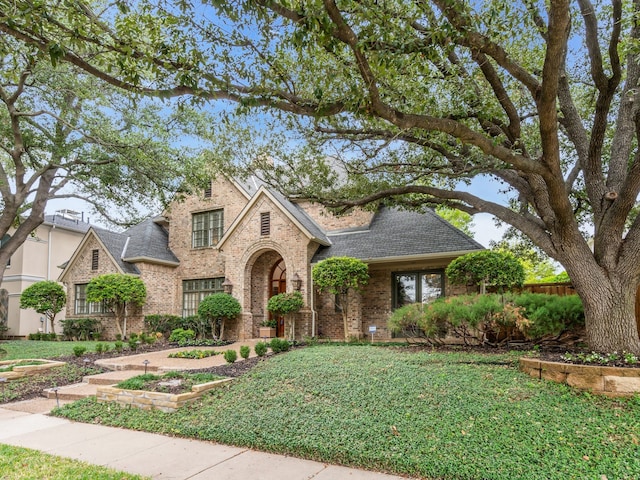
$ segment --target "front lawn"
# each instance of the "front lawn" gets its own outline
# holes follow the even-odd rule
[[[39,479],[57,480],[80,479],[105,480],[142,480],[147,477],[120,472],[100,466],[95,466],[75,460],[55,456],[34,450],[0,444],[0,478],[4,480]]]
[[[517,355],[443,353],[363,346],[323,346],[293,351],[260,363],[253,371],[235,381],[230,387],[212,391],[201,400],[174,413],[117,408],[86,399],[53,412],[72,419],[214,441],[317,460],[427,478],[462,479],[551,479],[583,478],[634,479],[640,477],[640,398],[620,402],[577,392],[565,386],[532,379],[516,370]]]
[[[99,343],[103,344],[108,343],[113,350],[113,342],[79,341],[45,341],[23,340],[12,340],[10,341],[4,341],[0,342],[0,348],[6,351],[7,355],[1,358],[0,360],[27,359],[42,358],[47,359],[62,356],[68,356],[73,355],[73,349],[78,346],[85,347],[87,352],[95,352],[95,346]]]

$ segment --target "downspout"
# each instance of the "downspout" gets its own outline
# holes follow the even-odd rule
[[[51,281],[51,265],[52,243],[52,233],[55,226],[53,224],[48,233],[47,248],[47,270],[46,279]],[[45,318],[44,327],[44,332],[49,334],[48,330],[49,322]],[[55,217],[54,220],[55,222]]]
[[[310,307],[312,315],[312,338],[316,338],[316,321],[317,313],[314,307],[315,307],[314,300],[315,298],[313,282],[313,277],[314,276],[310,275]]]

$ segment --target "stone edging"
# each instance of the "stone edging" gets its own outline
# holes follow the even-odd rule
[[[640,368],[625,368],[585,365],[578,365],[559,362],[553,362],[530,358],[519,358],[519,369],[534,378],[543,379],[565,384],[583,390],[587,390],[593,393],[611,396],[631,396],[640,392]]]
[[[45,362],[38,365],[27,365],[15,366],[12,371],[0,372],[0,377],[10,380],[27,376],[31,376],[42,371],[56,367],[65,365],[67,363],[64,362],[42,359],[16,359],[10,360],[0,361],[0,367],[17,363],[23,361],[32,361]]]
[[[114,402],[124,406],[133,406],[145,410],[158,409],[165,412],[173,412],[178,408],[197,399],[206,391],[223,386],[232,381],[234,378],[226,378],[192,386],[192,392],[176,394],[138,390],[131,390],[123,389],[112,386],[98,386],[96,394],[96,398],[98,402]]]

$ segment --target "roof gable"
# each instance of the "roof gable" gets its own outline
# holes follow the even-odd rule
[[[265,196],[307,237],[323,245],[329,245],[332,243],[325,234],[305,212],[287,200],[281,195],[271,191],[263,185],[259,187],[257,191],[222,237],[217,246],[220,249],[228,239],[247,216],[259,199]]]

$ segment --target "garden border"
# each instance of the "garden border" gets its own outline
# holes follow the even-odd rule
[[[519,369],[534,378],[543,379],[565,384],[581,390],[587,390],[593,393],[614,397],[629,396],[640,393],[640,368],[626,368],[591,365],[581,365],[548,361],[532,358],[519,358]]]
[[[165,412],[172,412],[184,405],[198,399],[205,392],[215,388],[221,387],[235,379],[232,378],[226,378],[208,382],[202,384],[194,385],[191,392],[176,394],[138,390],[132,390],[124,389],[113,386],[98,386],[96,394],[96,398],[99,403],[114,402],[124,406],[132,406],[145,410],[158,409]]]
[[[34,361],[43,362],[42,364],[34,365],[17,365],[10,371],[0,372],[0,377],[10,380],[20,378],[26,376],[32,376],[45,370],[48,370],[52,368],[65,365],[67,362],[63,362],[45,359],[16,359],[12,360],[0,361],[0,367],[26,361]]]

